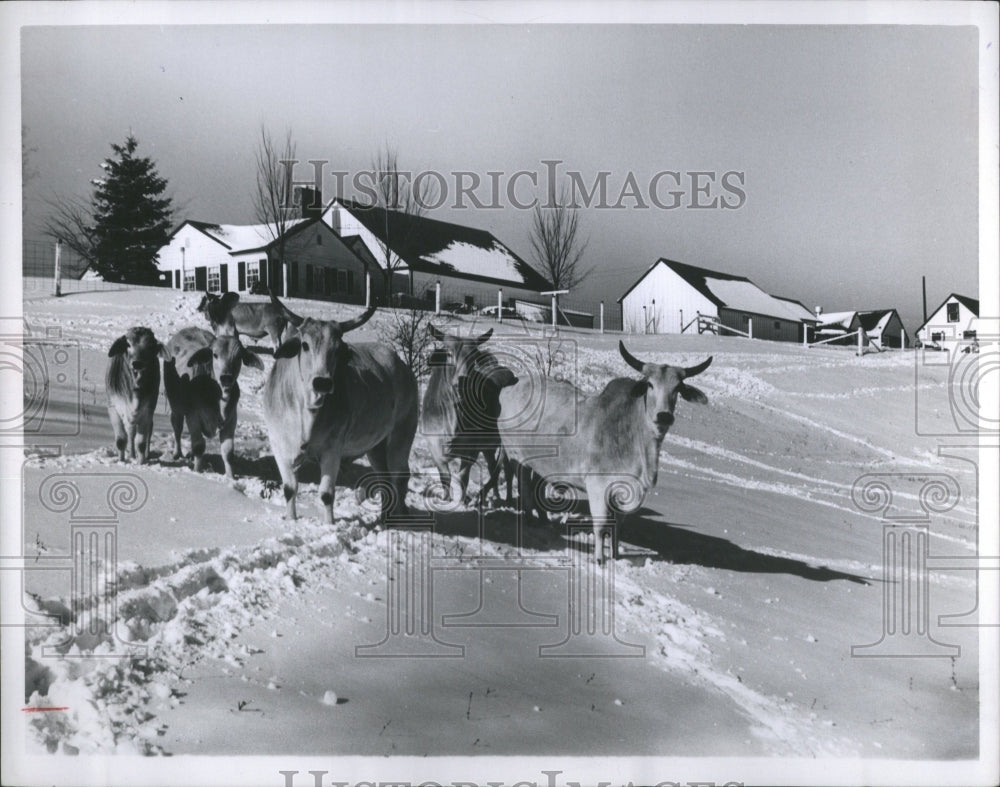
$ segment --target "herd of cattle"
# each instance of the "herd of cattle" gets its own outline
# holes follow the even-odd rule
[[[428,327],[440,347],[429,354],[430,375],[420,408],[416,376],[392,349],[381,343],[346,343],[343,336],[371,319],[375,306],[349,321],[321,320],[297,315],[272,294],[269,303],[240,303],[237,294],[205,295],[199,307],[213,329],[183,328],[163,345],[147,327],[133,327],[111,345],[106,379],[110,415],[119,458],[146,462],[160,383],[160,358],[174,439],[174,459],[180,459],[182,430],[187,424],[195,470],[204,469],[206,439],[218,433],[226,475],[231,478],[242,365],[264,369],[259,357],[241,343],[240,336],[272,339],[274,359],[263,390],[263,411],[270,444],[282,480],[287,516],[296,518],[297,471],[305,461],[316,461],[320,471],[319,494],[330,524],[341,461],[366,456],[376,477],[381,478],[382,517],[398,520],[406,514],[405,497],[410,476],[409,455],[419,425],[428,442],[446,497],[451,489],[450,461],[459,460],[459,485],[465,502],[471,466],[483,455],[490,475],[479,496],[480,506],[491,488],[496,494],[500,470],[505,470],[507,503],[512,502],[512,478],[518,475],[520,511],[530,521],[547,517],[545,488],[575,489],[586,493],[594,526],[596,559],[603,562],[606,540],[617,557],[617,539],[610,537],[610,523],[616,520],[619,534],[625,514],[636,509],[656,481],[660,446],[673,421],[677,397],[706,404],[705,394],[684,381],[706,370],[713,358],[689,368],[641,362],[619,342],[621,356],[642,378],[613,378],[599,394],[588,396],[568,382],[544,378],[519,379],[486,348],[493,329],[475,338],[461,338]]]

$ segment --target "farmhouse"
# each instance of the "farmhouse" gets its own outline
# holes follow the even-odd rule
[[[171,235],[167,244],[157,254],[157,266],[169,276],[169,286],[175,289],[215,292],[251,292],[256,284],[269,287],[277,294],[355,303],[364,303],[366,261],[359,253],[316,217],[288,220],[284,236],[284,265],[280,258],[280,244],[272,225],[223,225],[191,220],[184,221]]]
[[[624,331],[647,333],[681,333],[706,327],[725,333],[749,333],[751,328],[753,337],[781,341],[803,341],[803,331],[816,323],[815,315],[798,301],[769,295],[748,279],[666,259],[660,257],[620,298]]]
[[[893,308],[862,311],[831,312],[820,315],[816,333],[816,339],[835,339],[839,336],[845,336],[842,342],[836,340],[830,343],[854,344],[858,340],[852,335],[860,329],[864,329],[863,344],[880,350],[889,348],[904,349],[909,345],[909,339],[897,310]]]
[[[469,307],[496,306],[501,288],[504,305],[513,307],[515,299],[539,300],[539,292],[551,290],[552,286],[542,275],[489,232],[460,225],[359,203],[343,198],[334,198],[323,210],[322,221],[353,248],[364,247],[382,270],[386,267],[387,248],[393,270],[390,294],[398,301],[401,295],[407,295],[433,306],[436,296],[436,285],[440,281],[443,301],[458,301]],[[378,283],[379,291],[384,293],[385,281]]]
[[[945,342],[950,342],[973,337],[964,335],[971,330],[971,321],[979,317],[979,300],[952,293],[945,300],[918,329],[916,333],[917,340],[924,345],[939,345]]]

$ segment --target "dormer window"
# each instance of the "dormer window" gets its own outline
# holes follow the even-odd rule
[[[959,320],[959,303],[955,302],[947,303],[947,321],[950,323],[957,323]]]

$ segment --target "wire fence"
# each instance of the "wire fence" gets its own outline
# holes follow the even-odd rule
[[[54,240],[42,239],[24,239],[22,246],[22,283],[23,291],[26,296],[33,294],[53,294],[55,285],[56,244]],[[64,293],[117,290],[128,289],[130,285],[105,281],[91,272],[87,261],[63,244],[60,249],[59,257],[60,279],[60,290]]]

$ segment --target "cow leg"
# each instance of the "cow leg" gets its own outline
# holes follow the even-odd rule
[[[115,438],[115,446],[118,452],[119,459],[120,463],[125,461],[125,451],[127,443],[127,435],[125,427],[121,417],[115,408],[112,405],[108,410]]]
[[[225,475],[230,480],[234,479],[232,463],[234,458],[234,445],[235,423],[229,424],[223,424],[219,431],[221,453],[225,469]]]
[[[502,465],[505,476],[506,488],[506,493],[505,504],[509,507],[513,505],[513,461],[507,455],[505,451],[501,448],[498,452],[501,458],[498,465]]]
[[[488,468],[489,476],[487,481],[480,490],[478,503],[479,509],[484,506],[487,493],[492,489],[496,498],[499,499],[498,486],[498,481],[500,469],[500,462],[498,458],[500,452],[498,451],[487,451],[485,454]]]
[[[129,452],[129,456],[132,461],[136,461],[136,446],[135,446],[137,426],[134,420],[126,424],[127,438],[127,443]]]
[[[443,491],[443,501],[450,501],[452,497],[451,482],[452,480],[450,467],[448,458],[444,452],[443,447],[433,438],[429,441],[432,461],[437,469]]]
[[[148,455],[152,430],[152,413],[149,420],[137,425],[137,430],[135,438],[139,464],[145,464],[148,460]]]
[[[286,518],[293,520],[297,519],[296,503],[295,502],[298,483],[295,474],[292,460],[282,455],[275,451],[274,456],[282,481],[282,485],[283,495],[286,502]]]
[[[206,438],[204,432],[204,425],[199,414],[195,412],[188,414],[187,419],[188,429],[190,437],[192,453],[194,460],[193,464],[195,472],[202,472],[204,467],[204,458],[206,447]]]
[[[391,474],[396,493],[390,513],[393,518],[403,518],[409,513],[406,501],[410,476],[409,458],[418,423],[417,416],[417,409],[415,405],[411,414],[402,423],[398,423],[386,439],[384,451],[387,468]]]
[[[320,471],[321,477],[319,487],[320,498],[324,507],[326,523],[333,524],[334,520],[333,510],[335,495],[335,487],[340,467],[341,457],[330,451],[324,451],[320,457]]]
[[[177,460],[181,459],[183,455],[182,450],[182,435],[184,424],[184,414],[172,409],[170,417],[174,438],[174,446],[173,459]]]
[[[464,455],[460,457],[458,478],[460,491],[460,499],[464,505],[468,505],[472,501],[468,498],[467,493],[471,469],[476,460],[472,457]]]
[[[610,531],[612,546],[612,559],[617,558],[617,542],[616,535],[611,527],[611,521],[607,500],[607,480],[603,478],[587,478],[586,489],[592,518],[595,542],[594,547],[594,555],[598,565],[603,565],[605,557],[604,543],[603,538],[604,533]]]

